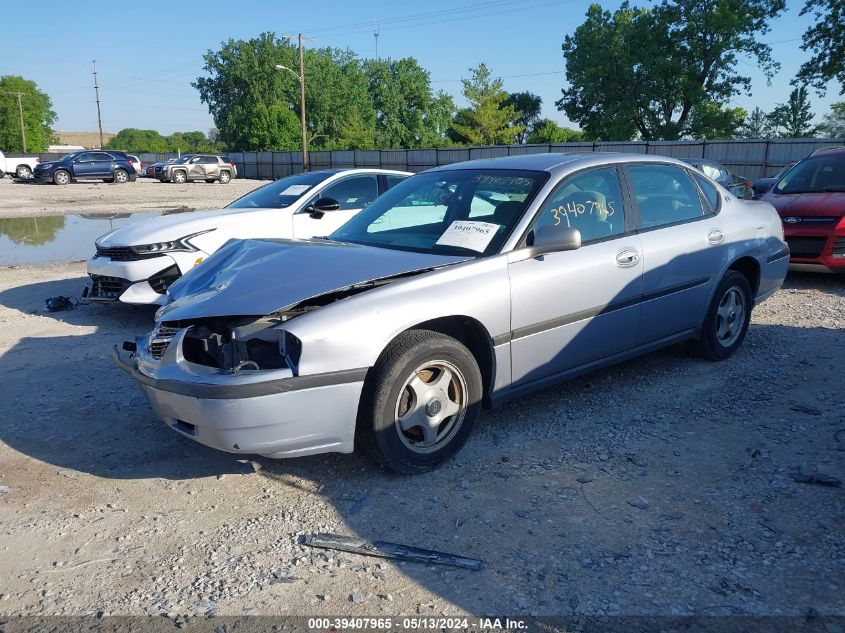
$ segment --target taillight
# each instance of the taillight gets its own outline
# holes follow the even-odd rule
[[[746,187],[751,187],[752,185],[751,181],[746,181],[745,184]]]
[[[38,157],[36,157],[35,161],[36,163],[40,163],[41,161],[42,160]]]

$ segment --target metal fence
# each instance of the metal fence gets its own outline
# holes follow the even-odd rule
[[[416,172],[447,164],[475,159],[549,152],[558,153],[624,152],[668,156],[678,158],[700,158],[716,160],[734,172],[752,180],[774,174],[789,163],[800,160],[819,148],[845,145],[845,139],[823,139],[810,138],[804,139],[606,142],[583,142],[552,144],[469,147],[454,147],[435,149],[348,150],[344,151],[313,151],[308,154],[311,170],[334,168],[375,167]],[[229,159],[237,165],[239,178],[274,179],[302,172],[301,151],[266,151],[261,152],[227,152]],[[176,154],[139,153],[139,157],[145,164],[175,158]],[[42,161],[59,159],[62,154],[38,154]],[[23,154],[8,154],[17,157]]]

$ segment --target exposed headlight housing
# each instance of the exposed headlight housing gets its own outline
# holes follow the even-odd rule
[[[212,228],[192,234],[173,240],[134,246],[129,247],[137,254],[145,255],[158,253],[179,252],[194,252],[200,250],[188,241],[194,237],[216,230]]]

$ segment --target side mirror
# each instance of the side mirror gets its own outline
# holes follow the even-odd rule
[[[581,248],[582,238],[579,230],[571,227],[547,225],[535,230],[529,237],[529,243],[525,249],[527,257],[535,257],[548,253],[575,250]]]
[[[321,218],[326,212],[340,210],[340,203],[335,199],[328,197],[321,197],[314,202],[309,209],[312,218]]]

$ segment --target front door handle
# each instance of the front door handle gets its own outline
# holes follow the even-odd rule
[[[626,249],[617,254],[616,259],[617,264],[621,267],[630,267],[635,265],[639,262],[640,258],[638,251],[631,249]]]
[[[724,240],[724,235],[721,230],[717,229],[712,229],[708,234],[707,238],[708,242],[712,245],[716,245],[721,244]]]

